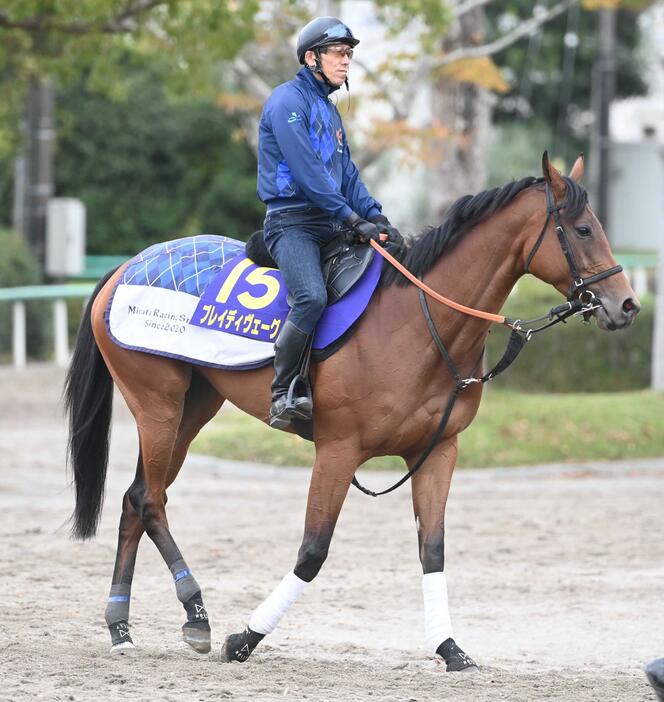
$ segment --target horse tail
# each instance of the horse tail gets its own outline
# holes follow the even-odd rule
[[[86,539],[95,536],[101,513],[108,459],[110,426],[112,413],[113,381],[93,335],[91,316],[93,303],[100,290],[115,272],[117,268],[105,275],[98,283],[87,304],[82,318],[72,359],[66,378],[64,392],[65,411],[68,417],[69,435],[67,450],[69,464],[73,472],[76,494],[76,503],[73,517],[72,536],[78,539]]]

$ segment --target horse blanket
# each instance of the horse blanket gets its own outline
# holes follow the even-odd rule
[[[278,270],[259,266],[245,256],[243,242],[221,236],[200,235],[156,244],[140,253],[129,262],[115,289],[106,311],[107,328],[112,339],[122,347],[178,359],[201,365],[236,370],[256,368],[270,363],[274,355],[273,345],[289,311],[288,291]],[[367,306],[380,278],[383,260],[374,253],[374,257],[364,275],[341,300],[327,307],[317,327],[314,338],[314,351],[324,351],[339,341],[359,318]]]

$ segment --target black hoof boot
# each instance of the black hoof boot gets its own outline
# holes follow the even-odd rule
[[[456,672],[466,670],[479,670],[477,665],[456,643],[452,638],[448,638],[439,646],[436,652],[439,655],[445,660],[447,672]]]
[[[136,649],[129,632],[128,621],[122,620],[109,625],[109,629],[112,643],[110,651],[111,655],[133,655]]]
[[[242,662],[246,661],[258,644],[264,637],[265,635],[254,632],[247,627],[243,633],[229,635],[222,646],[221,655],[222,662],[230,662],[235,661]]]
[[[655,691],[658,699],[660,702],[664,702],[664,658],[656,659],[647,664],[644,669],[649,682]]]
[[[199,590],[199,592],[194,595],[183,605],[187,613],[187,622],[182,626],[183,640],[197,652],[202,654],[209,653],[211,649],[211,631],[206,610]]]

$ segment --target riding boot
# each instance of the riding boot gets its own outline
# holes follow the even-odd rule
[[[280,429],[288,428],[293,418],[307,420],[311,419],[312,407],[311,395],[308,391],[306,379],[296,381],[311,337],[287,320],[275,344],[275,357],[274,361],[275,377],[272,386],[272,405],[270,410],[269,421],[272,427]]]

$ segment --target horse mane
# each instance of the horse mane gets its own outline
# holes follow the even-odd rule
[[[401,252],[394,255],[410,272],[419,277],[424,276],[435,264],[441,255],[450,250],[475,226],[509,204],[523,191],[533,186],[540,186],[545,182],[544,178],[528,176],[500,187],[493,188],[474,195],[466,195],[455,201],[448,211],[442,223],[437,227],[426,228],[419,237],[412,239]],[[565,215],[570,219],[576,219],[587,205],[587,192],[581,185],[567,176],[563,176],[566,186]],[[400,286],[406,286],[410,282],[395,268],[387,264],[381,276],[381,286],[386,287],[395,283]]]

